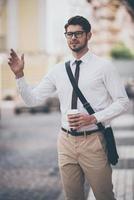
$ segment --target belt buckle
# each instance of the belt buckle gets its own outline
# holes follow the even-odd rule
[[[67,138],[69,135],[69,130],[67,128]]]

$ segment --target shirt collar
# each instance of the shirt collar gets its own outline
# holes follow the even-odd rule
[[[92,53],[88,51],[87,53],[82,56],[79,60],[81,60],[83,64],[86,64],[91,57],[92,55]],[[75,65],[76,58],[72,57],[70,61],[71,66]]]

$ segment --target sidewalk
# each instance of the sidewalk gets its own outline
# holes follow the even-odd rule
[[[115,195],[117,200],[134,200],[134,115],[126,114],[125,114],[113,120],[112,125],[114,130],[116,141],[118,151],[120,159],[118,164],[114,167],[113,168],[113,182]],[[95,200],[95,199],[91,189],[89,192],[88,199],[86,200]]]

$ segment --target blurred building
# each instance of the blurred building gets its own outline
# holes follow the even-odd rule
[[[50,15],[49,10],[50,12],[50,2],[45,0],[0,0],[0,39],[1,75],[2,73],[1,80],[1,84],[2,96],[5,96],[7,94],[15,95],[16,93],[15,85],[14,76],[11,72],[7,63],[7,59],[10,48],[15,49],[19,55],[23,52],[25,53],[25,58],[26,62],[25,67],[25,73],[28,77],[29,82],[35,84],[41,79],[48,69],[48,66],[50,66],[57,61],[54,54],[55,53],[57,57],[57,51],[50,51],[53,48],[46,48],[50,47],[52,42],[50,38],[54,39],[53,38],[53,34],[55,36],[58,30],[52,30],[51,27],[47,20]],[[50,29],[53,31],[49,31]]]
[[[94,1],[89,1],[90,3],[89,4],[91,9],[92,15],[92,22],[93,28],[92,47],[93,51],[100,55],[104,56],[109,54],[110,50],[117,44],[122,41],[126,46],[132,50],[134,50],[134,19],[133,21],[125,6],[121,1],[117,0],[101,0],[103,1],[96,0],[92,0]]]

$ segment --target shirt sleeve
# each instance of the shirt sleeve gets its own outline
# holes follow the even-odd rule
[[[110,121],[114,118],[127,111],[129,104],[129,100],[125,90],[125,88],[119,75],[115,67],[110,63],[109,64],[109,65],[104,67],[103,70],[103,81],[107,91],[111,98],[112,102],[108,107],[103,110],[97,112],[93,115],[96,117],[97,121],[97,122],[101,122]]]
[[[33,87],[32,87],[26,82],[25,77],[24,77],[17,79],[16,80],[18,90],[20,94],[26,105],[30,107],[32,106],[36,106],[42,104],[48,96],[49,97],[56,89],[55,82],[53,77],[52,72],[49,72],[40,82],[37,86]]]

